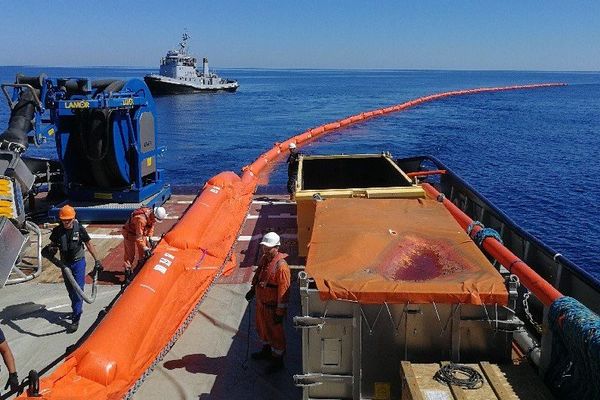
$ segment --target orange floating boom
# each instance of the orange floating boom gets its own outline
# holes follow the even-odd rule
[[[512,273],[518,277],[523,285],[529,289],[545,306],[550,306],[557,299],[564,296],[560,292],[545,280],[523,261],[501,243],[495,239],[483,239],[482,247],[493,257]],[[474,221],[449,200],[444,198],[443,203],[465,231]],[[435,198],[439,198],[440,194],[431,184],[424,183],[423,188],[430,197]],[[472,230],[471,236],[475,235],[482,227],[475,225]]]
[[[249,166],[245,167],[245,173],[250,173],[257,175],[264,171],[269,171],[265,168],[269,163],[277,161],[281,157],[286,154],[290,142],[294,142],[300,147],[307,142],[326,134],[336,131],[341,128],[373,118],[388,114],[394,112],[402,111],[421,104],[438,100],[449,97],[483,93],[517,90],[544,88],[560,86],[566,86],[566,83],[542,83],[540,84],[519,85],[500,87],[480,88],[445,92],[422,97],[399,104],[365,112],[344,118],[340,120],[324,124],[306,131],[289,139],[285,142],[276,146],[282,152],[273,152],[269,151],[263,154]]]

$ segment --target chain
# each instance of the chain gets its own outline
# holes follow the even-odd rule
[[[527,288],[525,294],[524,292],[523,301],[523,305],[525,314],[528,320],[540,335],[542,332],[542,326],[535,321],[529,309],[529,307],[528,300],[531,294],[531,293]]]

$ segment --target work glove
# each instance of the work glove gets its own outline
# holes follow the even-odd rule
[[[95,262],[94,269],[99,273],[103,271],[103,267],[100,261],[99,260],[95,260]]]
[[[48,259],[53,264],[61,269],[65,268],[65,265],[58,259],[55,256],[58,250],[57,248],[51,245],[47,245],[42,249],[41,254],[44,258]]]
[[[149,249],[145,249],[144,252],[144,257],[147,259],[151,257],[152,255],[152,251]]]
[[[11,392],[16,392],[19,388],[19,382],[17,372],[9,373],[9,377],[6,384],[4,388],[4,390],[8,389],[10,387]]]
[[[47,245],[42,249],[41,254],[43,257],[49,259],[55,256],[58,250],[58,249],[50,244],[48,245]]]
[[[284,315],[280,315],[276,313],[274,316],[274,324],[280,324],[282,323],[284,319]]]
[[[246,294],[245,297],[245,299],[249,302],[253,299],[255,295],[255,290],[253,286]]]

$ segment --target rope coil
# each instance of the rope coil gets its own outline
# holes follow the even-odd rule
[[[467,233],[480,247],[485,239],[491,237],[495,239],[500,243],[504,244],[500,235],[496,230],[491,228],[487,228],[479,221],[473,221],[467,228]],[[482,228],[476,232],[474,236],[472,235],[473,229],[474,231],[475,226]]]
[[[441,383],[458,386],[469,389],[477,389],[483,386],[483,377],[478,371],[471,367],[464,365],[451,363],[441,367],[434,376],[435,380]]]

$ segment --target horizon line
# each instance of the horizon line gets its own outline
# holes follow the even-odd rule
[[[211,69],[232,70],[267,70],[280,71],[284,70],[293,71],[416,71],[463,72],[530,72],[553,73],[600,73],[600,69],[596,70],[575,69],[571,70],[533,69],[470,69],[430,68],[389,68],[385,67],[379,68],[355,68],[333,67],[216,67]],[[156,67],[146,66],[107,65],[39,65],[25,64],[21,65],[17,64],[12,65],[8,64],[0,66],[6,67],[41,68],[111,68],[134,69],[156,69]]]

